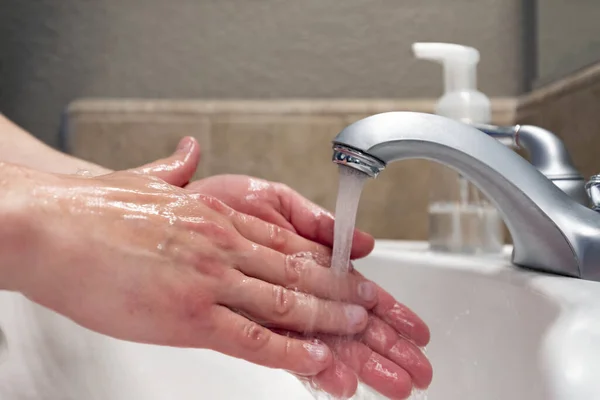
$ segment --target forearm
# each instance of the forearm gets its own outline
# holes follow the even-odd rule
[[[4,162],[17,164],[42,171],[47,172],[66,174],[73,174],[82,171],[88,172],[95,176],[105,174],[111,172],[111,170],[60,152],[48,146],[31,135],[27,132],[16,125],[0,114],[0,162]]]

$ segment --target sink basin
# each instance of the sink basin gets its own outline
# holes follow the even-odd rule
[[[428,400],[578,400],[600,399],[600,381],[596,377],[600,364],[600,283],[528,272],[510,265],[508,254],[496,257],[473,257],[431,254],[423,242],[379,241],[372,255],[355,263],[356,267],[422,316],[431,328],[432,340],[426,351],[434,367],[434,380],[428,392]],[[177,349],[124,342],[93,333],[50,311],[36,305],[14,293],[0,292],[0,323],[9,345],[0,356],[0,398],[9,400],[34,399],[60,400],[201,399],[311,400],[312,396],[297,380],[285,372],[260,367],[206,350]]]

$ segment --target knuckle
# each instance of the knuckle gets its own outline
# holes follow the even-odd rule
[[[273,312],[276,317],[281,318],[289,316],[292,312],[294,308],[295,304],[295,298],[294,293],[280,286],[274,286],[273,291]]]
[[[278,226],[273,224],[269,224],[267,230],[268,228],[269,241],[269,245],[272,249],[280,252],[287,247],[289,237],[288,232],[284,230]]]
[[[234,211],[222,201],[214,197],[203,194],[198,194],[198,199],[206,206],[212,210],[220,214],[228,216],[232,215]]]
[[[181,239],[166,241],[161,244],[161,250],[166,257],[174,264],[185,268],[193,273],[197,273],[218,278],[222,276],[227,270],[228,263],[226,254],[211,247],[207,248],[206,241],[202,240],[199,234],[190,231],[185,238],[186,240]]]
[[[255,351],[260,350],[267,346],[269,342],[271,336],[271,332],[267,329],[252,321],[248,321],[243,327],[241,331],[241,335],[240,340],[241,346],[246,349],[251,351]]]
[[[324,247],[320,247],[314,252],[313,257],[314,261],[319,265],[326,268],[330,268],[331,267],[332,257],[332,250]]]
[[[238,248],[240,241],[239,242],[240,237],[238,232],[229,225],[222,222],[202,220],[195,224],[195,231],[210,239],[211,242],[219,248],[223,250],[233,250]]]
[[[283,356],[286,358],[292,357],[294,354],[294,341],[289,337],[285,337],[284,347]]]
[[[154,171],[152,170],[155,169],[150,167],[145,169],[142,172],[144,177],[148,182],[155,183],[163,183],[164,181],[158,177],[150,174],[150,173]]]
[[[229,270],[226,263],[218,256],[210,256],[200,255],[196,253],[196,254],[191,257],[195,259],[193,267],[196,272],[207,277],[215,278],[220,280],[224,279],[224,276]]]
[[[280,192],[289,192],[293,191],[290,186],[284,183],[279,182],[274,184],[273,183],[272,187]]]
[[[305,269],[306,260],[299,257],[290,256],[286,256],[284,264],[284,278],[286,283],[289,287],[296,288],[296,285],[300,282],[301,276],[305,273],[306,267]]]
[[[271,185],[271,192],[275,197],[279,198],[280,203],[284,202],[286,199],[290,197],[290,195],[293,195],[294,191],[291,187],[286,184],[282,183],[275,183]]]
[[[195,324],[200,323],[205,320],[205,317],[209,311],[212,304],[213,304],[213,300],[208,291],[200,289],[200,285],[191,285],[188,287],[182,289],[176,301],[179,303],[179,308],[181,311],[182,318],[187,321],[193,321]]]

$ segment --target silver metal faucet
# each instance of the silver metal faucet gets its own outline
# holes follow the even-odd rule
[[[485,133],[493,137],[512,148],[524,149],[528,152],[531,164],[563,191],[581,204],[585,205],[589,204],[589,199],[586,194],[584,178],[574,166],[566,148],[561,140],[551,132],[540,127],[529,125],[497,126],[493,125],[474,124],[473,126]]]
[[[526,160],[489,135],[474,127],[438,115],[410,112],[391,112],[376,115],[357,121],[340,132],[333,141],[334,152],[332,161],[362,171],[371,177],[376,177],[390,162],[412,158],[423,158],[442,163],[454,169],[474,183],[497,207],[512,236],[513,244],[512,262],[518,266],[535,270],[596,281],[600,281],[600,214],[574,200]],[[586,185],[590,195],[600,195],[600,179],[594,178]]]

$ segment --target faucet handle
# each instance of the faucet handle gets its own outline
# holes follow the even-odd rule
[[[600,175],[593,175],[590,179],[585,185],[586,192],[591,202],[591,206],[593,210],[600,212]]]

